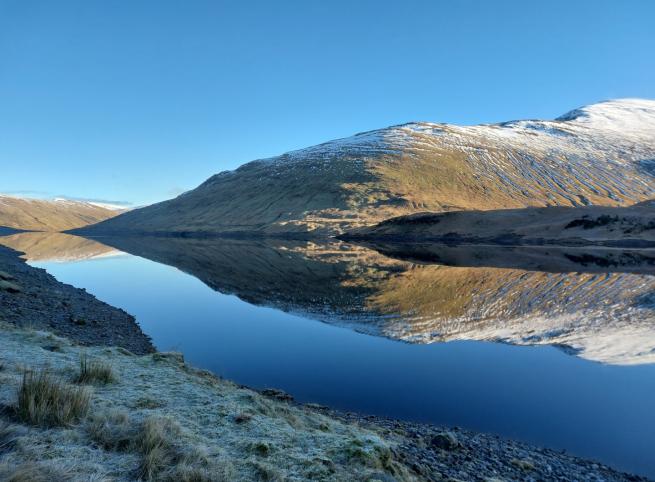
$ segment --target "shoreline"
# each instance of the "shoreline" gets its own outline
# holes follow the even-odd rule
[[[220,460],[230,457],[230,464],[240,477],[256,480],[263,463],[272,470],[307,481],[310,471],[321,467],[316,480],[343,480],[343,475],[356,476],[356,480],[381,480],[387,482],[397,480],[533,480],[589,479],[645,481],[649,479],[620,472],[599,463],[491,435],[464,430],[343,412],[313,404],[296,403],[289,395],[277,390],[253,390],[219,378],[205,371],[188,366],[179,354],[158,353],[130,315],[99,301],[84,291],[61,283],[44,271],[26,264],[16,251],[2,248],[0,252],[0,270],[22,289],[18,292],[0,291],[4,319],[8,300],[19,298],[39,287],[26,285],[33,282],[43,283],[40,293],[54,298],[39,305],[41,310],[53,307],[67,315],[71,306],[62,305],[62,294],[79,296],[72,307],[86,307],[88,313],[103,313],[106,309],[125,314],[118,318],[105,318],[102,322],[79,324],[63,315],[46,322],[27,318],[37,316],[36,306],[30,305],[19,310],[11,324],[0,330],[0,361],[3,365],[0,376],[15,386],[24,365],[58,367],[62,374],[69,374],[83,351],[99,359],[106,357],[119,373],[119,386],[94,388],[97,393],[116,404],[123,404],[130,417],[140,420],[155,413],[165,417],[187,416],[177,421],[189,439],[197,439],[206,428],[196,425],[197,412],[209,418],[206,422],[218,424],[227,432],[215,438],[203,435],[202,445],[216,445]],[[232,436],[237,443],[254,434],[242,435],[243,423],[237,421],[235,411],[249,413],[267,428],[264,443],[274,440],[297,453],[298,463],[290,468],[269,449],[248,447],[243,464],[235,454],[226,455],[218,442]],[[166,386],[149,386],[166,406],[158,408],[133,408],[123,394],[144,391],[140,386],[145,379],[160,376]],[[3,393],[0,422],[15,423],[10,415],[14,388]],[[84,441],[70,450],[93,450],[106,461],[120,458]],[[231,397],[230,414],[205,413],[205,406],[223,407],[226,397]],[[13,457],[18,465],[23,462],[13,451],[0,450],[0,467]],[[186,390],[203,400],[173,401],[179,390]],[[41,428],[23,427],[29,435],[23,436],[36,440],[45,435]],[[62,433],[72,430],[85,441],[87,426],[85,421],[76,428],[61,429]],[[116,322],[126,331],[119,336],[103,336]],[[302,462],[304,456],[317,450],[325,450],[319,459]],[[326,435],[320,427],[322,423],[337,427]],[[141,350],[140,357],[125,351],[129,345]],[[47,334],[42,330],[55,330],[66,337],[61,338]],[[134,464],[134,458],[127,457],[118,464]],[[290,419],[306,420],[305,424],[294,426]],[[258,437],[262,439],[261,426],[252,426]],[[104,462],[110,472],[117,469],[108,462]],[[306,445],[306,436],[313,440],[313,445]],[[57,463],[66,465],[61,453]],[[127,371],[135,376],[124,377]],[[134,480],[129,477],[116,480]]]
[[[112,306],[99,300],[85,290],[60,282],[43,269],[30,266],[20,257],[23,253],[4,246],[0,246],[0,271],[6,272],[7,281],[17,286],[15,293],[0,289],[0,305],[2,309],[0,319],[17,326],[48,330],[57,335],[67,337],[83,345],[118,346],[137,354],[147,354],[155,351],[150,338],[142,332],[134,317],[123,310]]]

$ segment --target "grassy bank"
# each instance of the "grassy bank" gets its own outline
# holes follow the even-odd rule
[[[121,348],[80,347],[48,333],[19,329],[3,324],[0,334],[0,480],[30,481],[49,480],[173,480],[177,481],[290,480],[415,480],[408,469],[394,459],[394,442],[372,430],[345,423],[306,407],[299,407],[282,400],[265,396],[186,365],[180,355],[160,353],[138,357]]]

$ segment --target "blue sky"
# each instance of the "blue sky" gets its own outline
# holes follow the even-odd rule
[[[524,118],[552,118],[581,105],[615,97],[655,97],[655,1],[410,1],[188,1],[0,0],[0,192],[47,196],[64,196],[145,204],[169,198],[195,186],[213,174],[256,158],[266,157],[362,131],[415,120],[468,124]]]

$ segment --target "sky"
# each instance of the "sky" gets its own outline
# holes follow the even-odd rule
[[[224,1],[0,0],[0,192],[24,196],[80,198],[141,205],[167,199],[194,187],[213,174],[255,160],[360,132],[414,120],[470,124],[526,118],[553,118],[579,106],[611,98],[630,97],[655,98],[655,2],[649,0],[603,1],[394,1]]]

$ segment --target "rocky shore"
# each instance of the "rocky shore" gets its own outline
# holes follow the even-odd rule
[[[84,290],[59,282],[44,270],[30,266],[19,257],[21,253],[0,245],[0,320],[22,327],[29,327],[41,330],[47,330],[83,345],[115,346],[124,348],[136,354],[145,354],[155,351],[150,339],[141,331],[133,316],[120,309],[106,304]]]
[[[469,431],[339,412],[318,405],[296,403],[289,395],[277,390],[254,391],[188,365],[179,354],[157,353],[130,315],[99,301],[82,290],[57,282],[52,276],[21,261],[15,251],[0,248],[0,308],[0,467],[0,480],[124,481],[131,480],[233,481],[237,480],[424,481],[643,481],[647,479],[614,470],[604,465],[555,451]],[[21,415],[19,395],[25,383],[24,373],[47,370],[63,391],[83,389],[88,396],[87,405],[74,422],[59,425],[35,423]],[[104,377],[82,377],[80,361],[88,359]],[[155,436],[156,450],[146,442]]]
[[[433,481],[562,481],[648,481],[648,478],[619,472],[603,464],[573,456],[564,452],[530,445],[489,434],[472,432],[458,427],[451,428],[350,413],[344,414],[323,408],[324,412],[347,422],[357,423],[362,427],[374,429],[390,437],[398,437],[399,442],[395,449],[398,459],[418,475],[421,480]]]

